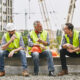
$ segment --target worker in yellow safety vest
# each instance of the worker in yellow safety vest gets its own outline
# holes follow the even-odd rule
[[[64,34],[61,46],[62,47],[60,51],[60,56],[62,68],[62,69],[61,73],[60,71],[58,75],[60,76],[68,74],[68,70],[66,62],[66,55],[72,57],[80,57],[80,32],[75,30],[74,31],[74,27],[73,24],[69,23],[66,23],[64,27],[64,31],[65,35]]]
[[[15,31],[15,27],[13,23],[8,23],[6,27],[7,32],[3,35],[2,40],[0,54],[0,76],[4,76],[5,75],[4,64],[4,56],[10,57],[17,56],[19,57],[20,56],[23,68],[23,70],[22,75],[25,76],[29,76],[29,73],[27,71],[27,65],[26,58],[26,54],[24,50],[24,44],[23,39],[20,33]]]
[[[53,76],[54,74],[53,75],[54,71],[54,67],[52,55],[51,51],[49,51],[48,46],[50,44],[49,40],[49,36],[46,30],[43,30],[42,25],[40,22],[41,21],[35,21],[34,24],[34,30],[31,31],[28,36],[28,44],[29,48],[28,46],[29,53],[32,57],[33,58],[34,66],[34,75],[38,75],[39,69],[39,58],[44,57],[48,58],[47,59],[48,64],[49,76]]]

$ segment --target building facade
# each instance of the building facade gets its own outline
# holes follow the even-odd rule
[[[5,28],[7,23],[12,21],[12,0],[0,0],[0,31],[3,31]]]

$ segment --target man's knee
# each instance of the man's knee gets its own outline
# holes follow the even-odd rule
[[[24,50],[20,50],[19,53],[22,55],[26,55],[25,51]]]
[[[4,50],[0,50],[0,57],[4,55],[3,52],[4,54]]]
[[[60,49],[60,54],[63,53],[63,49]]]
[[[52,55],[52,52],[49,50],[45,50],[45,54],[50,55]]]
[[[25,51],[23,50],[18,51],[21,53],[25,53]]]
[[[63,55],[65,55],[66,49],[60,49],[60,56]]]
[[[33,54],[32,52],[32,57],[35,58],[39,58],[39,53],[38,52],[34,52]]]

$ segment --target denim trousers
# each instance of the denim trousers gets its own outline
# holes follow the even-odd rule
[[[26,54],[24,50],[22,50],[18,51],[15,55],[14,53],[13,58],[15,56],[20,57],[23,69],[24,70],[28,69],[27,68],[27,65]],[[9,52],[6,50],[0,50],[0,71],[5,71],[4,68],[4,57],[8,57]]]
[[[38,73],[39,71],[39,58],[43,58],[46,57],[48,65],[48,71],[54,71],[54,67],[53,58],[51,52],[48,50],[46,50],[41,53],[35,52],[31,53],[31,55],[33,59],[34,65],[34,73]]]

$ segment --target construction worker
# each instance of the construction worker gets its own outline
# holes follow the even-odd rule
[[[26,54],[24,50],[24,44],[23,39],[20,33],[15,31],[15,27],[13,23],[8,23],[6,27],[7,32],[3,35],[2,40],[0,54],[0,76],[4,76],[5,75],[4,64],[4,56],[6,56],[10,58],[10,57],[17,56],[19,57],[20,55],[22,66],[23,66],[23,70],[22,75],[25,76],[29,76],[29,73],[27,71],[27,65],[26,58]]]
[[[43,30],[42,25],[40,22],[41,21],[35,21],[34,24],[34,30],[31,31],[28,36],[28,43],[29,49],[28,47],[29,51],[29,54],[32,56],[34,64],[34,75],[38,75],[39,69],[39,56],[41,58],[42,57],[46,57],[47,59],[48,64],[49,76],[53,76],[54,75],[53,72],[54,74],[54,69],[53,58],[51,53],[47,48],[47,47],[50,43],[49,40],[49,36],[47,32],[48,31]]]
[[[80,32],[79,32],[75,30],[74,31],[74,27],[73,24],[69,23],[66,23],[64,27],[64,31],[65,35],[63,36],[62,45],[61,43],[62,49],[60,51],[60,56],[62,68],[62,70],[63,71],[59,72],[58,76],[60,76],[68,74],[68,70],[66,62],[66,55],[72,57],[80,57]]]

